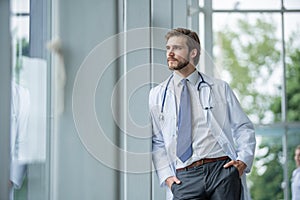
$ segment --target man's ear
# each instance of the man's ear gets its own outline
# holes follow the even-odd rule
[[[197,56],[197,49],[193,49],[192,51],[191,49],[190,55],[193,59],[194,58]]]

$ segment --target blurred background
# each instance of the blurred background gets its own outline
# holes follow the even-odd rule
[[[18,161],[26,166],[26,171],[22,176],[22,187],[14,190],[14,200],[59,200],[94,199],[117,200],[164,199],[164,190],[160,188],[151,163],[151,134],[149,124],[148,103],[148,92],[152,87],[166,78],[170,73],[167,67],[164,50],[165,46],[164,34],[172,28],[183,27],[196,31],[200,37],[202,49],[198,70],[229,82],[241,103],[243,108],[255,125],[257,142],[255,161],[251,172],[247,177],[248,184],[253,200],[290,199],[291,172],[295,169],[294,150],[300,141],[300,0],[228,0],[224,1],[210,0],[76,0],[69,1],[51,0],[1,0],[0,39],[1,81],[0,129],[1,180],[0,199],[7,200],[9,195],[8,183],[10,162],[11,86],[12,82],[27,89],[30,95],[30,108],[25,142],[18,147]],[[95,117],[100,129],[89,126],[89,119],[85,118],[84,106],[93,108]],[[87,76],[82,76],[89,60],[94,59],[93,53],[97,53],[96,67],[89,70]],[[105,135],[97,140],[95,150],[86,137],[88,133],[95,134],[92,138],[97,138],[100,134]],[[91,93],[85,92],[85,88],[92,88],[93,99],[82,98]],[[101,157],[106,150],[110,153],[108,161]],[[131,158],[126,152],[145,156]],[[95,72],[95,78],[87,78]],[[84,82],[80,81],[82,77],[87,77]],[[83,108],[78,109],[78,102]]]

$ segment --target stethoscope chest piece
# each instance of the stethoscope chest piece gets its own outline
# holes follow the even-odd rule
[[[164,121],[164,117],[163,113],[160,113],[159,118],[160,121]]]

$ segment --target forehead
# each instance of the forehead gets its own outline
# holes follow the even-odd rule
[[[295,152],[296,155],[300,155],[300,149],[296,149]]]
[[[171,37],[167,40],[167,44],[165,45],[169,46],[176,45],[187,46],[187,39],[185,37],[181,36],[173,36]]]

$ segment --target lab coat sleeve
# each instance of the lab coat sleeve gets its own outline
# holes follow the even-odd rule
[[[24,146],[24,143],[26,143],[27,137],[27,127],[29,114],[30,104],[30,96],[28,90],[25,89],[21,87],[19,87],[17,91],[18,94],[14,97],[19,98],[16,102],[18,102],[16,106],[17,114],[17,119],[15,125],[16,126],[14,130],[16,131],[15,137],[14,154],[12,155],[10,171],[10,180],[14,183],[14,187],[16,188],[20,188],[22,184],[26,171],[26,165],[25,163],[20,161],[20,146]]]
[[[252,123],[244,112],[239,102],[233,92],[230,88],[228,84],[225,85],[226,91],[229,114],[229,118],[231,126],[232,134],[237,155],[237,159],[242,161],[248,166],[244,172],[249,173],[252,166],[254,157],[256,142],[254,127]]]
[[[168,177],[172,176],[176,176],[175,175],[172,169],[172,165],[168,158],[164,140],[159,122],[159,106],[155,105],[153,101],[157,97],[153,94],[153,90],[150,91],[149,100],[149,105],[151,121],[152,129],[152,158],[155,169],[159,179],[159,182],[161,186],[165,186],[165,181]]]

